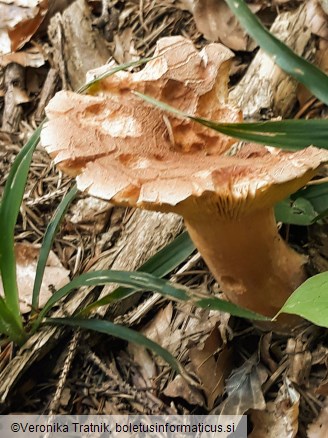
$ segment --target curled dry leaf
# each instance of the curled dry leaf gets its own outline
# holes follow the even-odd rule
[[[19,243],[15,245],[16,264],[17,280],[20,303],[20,309],[22,313],[27,313],[31,310],[32,294],[36,269],[40,248],[38,246],[27,243]],[[41,308],[52,295],[52,289],[56,290],[63,286],[69,282],[69,271],[64,268],[55,254],[51,251],[49,255],[41,286],[39,307]],[[3,295],[3,289],[2,282],[0,282],[0,295]]]
[[[287,383],[282,386],[275,401],[268,403],[266,409],[263,411],[255,410],[251,412],[251,420],[253,424],[253,430],[249,437],[252,438],[276,438],[280,437],[289,438],[293,438],[297,436],[298,427],[299,401],[300,397],[298,392],[292,386]]]

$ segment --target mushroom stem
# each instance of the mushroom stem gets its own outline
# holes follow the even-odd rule
[[[239,219],[228,219],[224,220],[213,212],[201,212],[198,216],[185,217],[186,227],[193,241],[225,294],[233,303],[271,317],[275,315],[290,295],[306,278],[304,266],[307,258],[293,251],[279,235],[276,224],[273,209],[265,208],[251,213]]]

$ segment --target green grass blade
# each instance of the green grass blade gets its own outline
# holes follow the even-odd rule
[[[21,325],[17,321],[16,316],[12,314],[12,313],[8,308],[3,298],[0,296],[0,333],[5,335],[12,341],[18,345],[23,345],[27,337]]]
[[[81,94],[86,92],[93,89],[91,88],[95,86],[100,82],[98,81],[100,81],[122,70],[133,67],[137,67],[147,63],[151,60],[158,58],[156,57],[147,57],[149,58],[144,58],[136,61],[132,61],[127,63],[118,65],[111,68],[107,71],[88,82],[82,86],[76,92]]]
[[[298,315],[310,321],[319,326],[328,327],[328,271],[314,276],[305,281],[301,286],[299,286],[289,298],[279,312],[278,315],[282,313],[286,313]]]
[[[256,319],[265,320],[266,318],[249,310],[243,309],[227,301],[214,297],[201,297],[189,291],[186,287],[179,285],[175,285],[165,280],[153,276],[147,273],[139,272],[111,271],[99,271],[86,273],[74,279],[68,284],[54,293],[40,312],[37,322],[39,324],[48,311],[54,304],[74,290],[83,286],[92,286],[103,285],[109,283],[114,283],[122,285],[129,288],[148,290],[161,293],[162,295],[182,301],[191,301],[195,306],[204,307],[214,306],[215,310],[221,310],[229,313],[233,315],[251,319]],[[115,291],[111,294],[112,298],[111,301],[122,299],[133,292],[132,291]]]
[[[196,249],[190,238],[188,232],[184,231],[172,242],[158,252],[142,265],[138,268],[137,272],[145,272],[153,275],[157,277],[163,277],[173,270],[187,258]],[[103,306],[112,302],[112,294],[114,293],[119,297],[121,293],[122,298],[125,298],[137,292],[140,289],[127,289],[119,286],[115,291],[92,303],[83,310],[81,314],[85,315],[94,309]]]
[[[128,342],[134,343],[150,350],[164,359],[174,370],[180,374],[185,374],[182,365],[165,349],[153,341],[141,334],[129,328],[107,321],[95,319],[60,318],[48,318],[45,322],[51,324],[62,325],[81,328],[95,331],[121,339]]]
[[[187,118],[226,135],[247,141],[278,147],[289,150],[299,150],[311,145],[323,148],[328,148],[328,119],[296,120],[270,121],[265,122],[245,123],[221,123],[202,118],[191,116],[167,104],[147,95],[137,92],[132,92],[149,103],[161,109],[172,113],[183,118]]]
[[[21,150],[17,156],[12,166],[7,180],[5,186],[0,209],[0,227],[1,231],[0,246],[0,267],[6,303],[11,312],[15,317],[18,324],[22,327],[19,305],[18,289],[16,279],[16,263],[14,249],[14,230],[23,196],[33,152],[39,141],[40,133],[42,125],[40,125],[38,129],[33,133],[30,139]]]
[[[252,13],[246,3],[242,0],[225,0],[228,5],[246,31],[257,43],[264,51],[272,57],[275,63],[285,71],[304,85],[317,97],[323,102],[328,104],[328,76],[322,71],[308,62],[303,58],[297,55],[287,46],[270,33],[261,23],[257,17]]]
[[[163,277],[169,273],[186,259],[195,250],[195,246],[190,238],[188,233],[185,231],[176,238],[169,244],[159,251],[141,266],[137,271],[147,272],[157,277]]]
[[[78,192],[76,184],[74,185],[61,201],[52,219],[48,225],[44,236],[37,265],[34,284],[33,288],[32,303],[32,309],[37,309],[39,302],[39,295],[47,260],[56,234],[60,223],[64,216],[69,206],[75,197]]]

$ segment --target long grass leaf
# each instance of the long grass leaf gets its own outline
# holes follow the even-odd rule
[[[38,129],[33,133],[30,139],[21,150],[15,160],[12,166],[7,180],[5,186],[0,209],[0,228],[1,232],[0,243],[0,268],[6,304],[16,319],[17,323],[21,326],[22,322],[20,314],[18,291],[16,277],[16,264],[14,248],[14,231],[24,192],[33,152],[39,141],[40,133],[42,125],[40,125]]]
[[[56,210],[52,219],[48,225],[44,235],[37,266],[36,271],[34,284],[33,288],[32,303],[32,309],[37,309],[39,302],[39,295],[46,264],[52,245],[60,223],[66,212],[69,206],[75,197],[78,192],[76,184],[74,185],[62,200]]]
[[[195,247],[187,232],[185,230],[172,242],[159,251],[147,261],[137,269],[137,272],[146,272],[157,277],[163,277],[173,270],[187,258],[195,249]],[[127,289],[119,286],[115,291],[92,303],[82,310],[80,313],[84,315],[88,314],[92,310],[110,303],[112,300],[112,294],[114,293],[119,297],[121,293],[122,299],[132,295],[140,289]]]
[[[263,144],[278,147],[289,150],[299,150],[311,145],[323,148],[328,148],[328,119],[294,120],[272,121],[249,123],[221,123],[209,120],[209,119],[191,116],[173,107],[150,96],[137,92],[132,92],[136,95],[155,106],[183,118],[187,118],[226,135],[239,139]]]
[[[272,57],[275,63],[285,71],[304,85],[317,97],[328,105],[328,76],[322,71],[315,66],[296,54],[287,46],[274,36],[264,27],[256,16],[250,10],[244,0],[225,0],[228,5],[246,31],[257,43],[264,51]]]
[[[10,310],[7,306],[3,298],[0,295],[0,332],[6,336],[12,341],[18,345],[22,345],[25,341],[27,337],[25,332],[19,323],[17,323],[16,317]]]
[[[169,282],[146,273],[139,272],[111,271],[100,271],[85,273],[74,279],[68,284],[54,293],[41,311],[38,318],[37,323],[39,323],[52,306],[61,299],[77,288],[84,286],[92,286],[103,285],[109,283],[114,283],[122,285],[129,288],[141,289],[151,291],[158,292],[165,296],[182,301],[190,301],[197,306],[204,307],[215,306],[215,310],[221,310],[229,313],[233,315],[251,319],[263,320],[268,319],[263,316],[249,310],[241,308],[234,304],[215,297],[206,298],[192,293],[185,287],[180,285],[174,285]],[[113,301],[126,297],[126,293],[131,295],[132,291],[120,292],[113,292]]]

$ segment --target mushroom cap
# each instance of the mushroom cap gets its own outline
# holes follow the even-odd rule
[[[78,188],[98,197],[109,200],[119,205],[125,205],[160,211],[172,211],[186,216],[195,214],[197,204],[226,218],[236,218],[253,210],[272,205],[304,185],[315,173],[321,163],[328,161],[328,151],[311,147],[294,153],[268,149],[251,144],[234,157],[224,156],[234,140],[189,120],[185,120],[167,113],[136,97],[130,90],[139,90],[194,116],[206,117],[223,122],[236,122],[241,120],[240,111],[226,103],[229,62],[232,53],[221,44],[211,44],[198,53],[191,42],[181,37],[172,37],[159,40],[155,54],[157,58],[149,62],[143,70],[137,73],[119,72],[101,81],[92,89],[93,95],[81,95],[65,91],[59,92],[50,102],[46,109],[48,121],[42,131],[41,141],[63,171],[76,176]]]

